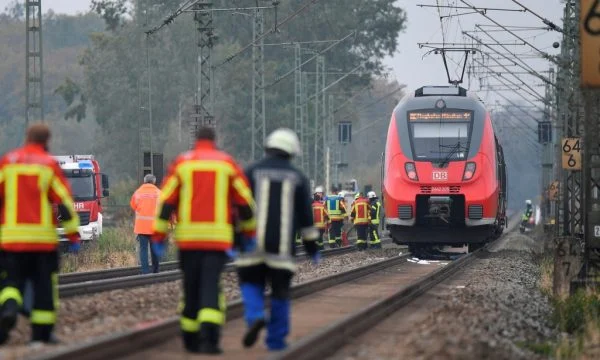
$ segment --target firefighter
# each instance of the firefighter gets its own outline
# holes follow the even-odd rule
[[[244,307],[244,315],[248,329],[242,341],[245,347],[250,347],[255,343],[262,328],[267,325],[266,345],[270,351],[280,350],[286,347],[285,339],[289,332],[290,300],[290,284],[295,271],[294,257],[295,251],[293,236],[297,231],[301,233],[305,250],[315,264],[319,262],[320,254],[316,243],[319,233],[313,224],[313,217],[311,212],[310,187],[308,180],[291,162],[292,158],[300,153],[300,145],[296,134],[290,129],[281,128],[276,130],[267,137],[265,144],[266,157],[248,168],[245,173],[250,180],[256,201],[258,217],[257,226],[257,246],[255,250],[241,253],[237,263],[239,279]],[[264,313],[264,295],[267,278],[271,289],[270,315],[267,319]]]
[[[378,230],[381,218],[381,204],[378,200],[376,193],[373,191],[369,191],[368,196],[370,209],[370,213],[371,219],[369,227],[369,247],[374,249],[381,248],[381,242]]]
[[[0,292],[0,343],[6,342],[12,329],[16,325],[17,315],[23,306],[23,293],[26,282],[32,281],[33,303],[29,314],[32,332],[31,339],[33,343],[53,343],[52,332],[57,319],[58,295],[57,285],[59,264],[58,251],[57,222],[51,205],[57,206],[66,237],[70,242],[70,252],[78,252],[80,244],[80,237],[78,232],[79,218],[74,209],[70,186],[57,162],[48,152],[48,145],[51,134],[47,125],[39,123],[31,126],[27,129],[25,145],[8,153],[0,159],[0,199],[1,227],[0,243],[6,275],[3,288]]]
[[[155,185],[156,181],[156,176],[147,173],[144,177],[144,183],[134,193],[130,201],[130,207],[135,213],[135,217],[134,232],[138,241],[140,262],[142,270],[142,274],[146,274],[150,272],[148,261],[148,255],[150,239],[153,232],[152,226],[158,203],[158,199],[160,195],[160,189]],[[154,252],[150,250],[153,273],[159,273],[159,259]]]
[[[325,231],[327,227],[328,219],[328,214],[324,203],[322,202],[321,193],[315,192],[313,196],[314,201],[312,203],[312,207],[313,219],[315,227],[319,230],[319,238],[317,241],[318,249],[323,250],[324,249],[323,238]]]
[[[367,200],[360,191],[355,195],[355,199],[352,205],[351,212],[350,216],[353,222],[354,226],[356,230],[357,236],[356,246],[358,250],[364,250],[368,247],[366,241],[371,217],[370,206]]]
[[[179,250],[180,268],[183,274],[184,305],[180,317],[180,324],[184,348],[191,353],[218,354],[223,353],[219,345],[221,328],[225,320],[225,300],[220,288],[220,277],[227,259],[227,252],[231,250],[234,236],[233,220],[237,220],[250,247],[255,235],[255,205],[248,182],[241,169],[231,156],[217,149],[215,143],[215,131],[209,127],[201,127],[196,134],[196,141],[194,149],[179,155],[170,166],[167,176],[162,186],[157,215],[154,222],[154,233],[151,240],[153,249],[159,257],[165,252],[167,234],[172,211],[177,213],[177,224],[174,230],[174,239]]]
[[[330,219],[329,240],[328,239],[329,248],[333,248],[341,246],[342,234],[342,229],[344,224],[344,220],[347,215],[347,211],[343,199],[342,193],[335,195],[328,195],[326,199],[326,210]]]

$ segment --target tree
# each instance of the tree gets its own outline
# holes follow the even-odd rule
[[[109,31],[115,31],[121,24],[122,26],[123,17],[127,12],[127,0],[92,0],[91,5],[91,9],[103,18],[106,24],[106,29]]]

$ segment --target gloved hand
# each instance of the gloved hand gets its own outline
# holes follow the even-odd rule
[[[321,253],[320,251],[316,251],[311,257],[311,261],[314,266],[319,265],[321,260]]]
[[[256,249],[257,241],[256,236],[244,236],[242,240],[242,251],[245,252],[251,252],[255,250]]]
[[[71,253],[77,254],[79,252],[80,248],[81,247],[80,242],[71,242],[71,243],[69,246],[68,251]]]
[[[238,256],[238,252],[234,249],[233,248],[225,251],[226,254],[230,259],[235,260]]]
[[[154,253],[158,258],[162,258],[166,250],[166,242],[162,241],[158,242],[152,242],[151,244],[151,248]]]
[[[166,239],[167,235],[167,234],[160,232],[154,232],[151,236],[151,240],[154,244],[156,242],[164,243]]]
[[[80,238],[80,234],[77,232],[74,233],[65,235],[67,239],[68,239],[70,243],[69,248],[69,252],[73,253],[77,253],[80,249],[80,243],[81,239]]]

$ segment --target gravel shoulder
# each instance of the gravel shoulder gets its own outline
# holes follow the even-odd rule
[[[138,327],[145,324],[174,316],[181,296],[181,281],[152,285],[151,286],[105,292],[91,295],[65,299],[60,301],[60,309],[56,332],[63,344],[81,343],[87,339]],[[299,283],[349,270],[399,255],[405,249],[386,244],[385,249],[351,253],[333,257],[323,258],[321,264],[316,267],[307,262],[299,262],[297,273],[292,282]],[[20,318],[16,329],[12,332],[10,342],[0,352],[0,359],[20,358],[33,350],[25,345],[29,340],[30,332],[28,319]],[[222,285],[228,301],[239,298],[239,288],[236,273],[223,273]]]
[[[548,320],[552,309],[547,298],[538,290],[539,269],[532,259],[531,250],[539,246],[530,238],[516,233],[508,235],[496,246],[485,253],[473,264],[447,282],[439,285],[418,300],[394,314],[365,334],[355,339],[349,339],[350,344],[330,358],[338,360],[359,359],[537,359],[546,358],[529,350],[525,344],[543,343],[549,339],[556,339],[557,335]]]

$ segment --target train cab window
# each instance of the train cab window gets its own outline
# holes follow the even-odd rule
[[[428,161],[439,161],[466,160],[468,155],[471,129],[471,112],[462,112],[454,117],[454,113],[426,112],[428,113],[419,112],[417,116],[412,112],[409,117],[410,123],[411,143],[415,160]]]

